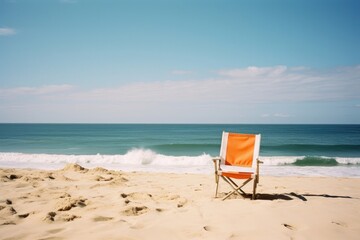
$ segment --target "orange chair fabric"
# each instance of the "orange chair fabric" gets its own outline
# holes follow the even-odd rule
[[[228,138],[225,163],[227,165],[245,167],[252,167],[253,163],[254,150],[255,140],[256,135],[244,134],[229,133]]]
[[[252,177],[252,173],[243,173],[227,172],[222,172],[221,175],[232,178],[241,179],[248,179]]]

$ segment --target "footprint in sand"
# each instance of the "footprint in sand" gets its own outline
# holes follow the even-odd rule
[[[65,214],[60,216],[59,217],[59,218],[61,221],[68,222],[72,221],[78,218],[82,218],[81,217],[76,215]]]
[[[127,178],[120,176],[121,177],[117,177],[111,180],[113,181],[109,181],[108,185],[109,184],[111,186],[113,186],[118,187],[118,186],[123,184],[129,181]]]
[[[342,222],[336,221],[332,221],[331,223],[344,227],[347,227],[347,224]]]
[[[69,198],[72,196],[70,194],[66,193],[61,193],[59,197],[57,198]]]
[[[6,221],[0,224],[1,225],[16,225],[16,223],[12,221]]]
[[[138,192],[134,192],[132,193],[128,193],[130,194],[123,193],[119,195],[123,198],[126,198],[132,201],[141,200],[141,201],[146,200],[152,200],[153,196],[151,194],[147,193]]]
[[[0,206],[0,217],[6,217],[11,216],[17,214],[17,212],[13,207],[9,206]]]
[[[167,195],[163,197],[165,200],[176,200],[180,198],[180,196],[178,195]]]
[[[122,193],[119,195],[123,198],[125,198],[129,195],[128,194]]]
[[[58,233],[64,230],[64,228],[55,228],[57,229],[52,229],[47,231],[47,233],[54,234]]]
[[[23,176],[21,179],[22,181],[34,184],[35,183],[40,181],[44,181],[44,179],[39,177],[29,176]]]
[[[183,198],[179,198],[177,206],[179,208],[184,207],[187,203],[188,202],[187,199]]]
[[[153,197],[152,195],[148,193],[138,192],[134,192],[132,193],[127,194],[125,193],[121,193],[120,196],[125,199],[124,202],[125,204],[129,204],[130,202],[141,203],[145,201],[154,201]]]
[[[47,178],[51,180],[55,180],[55,178],[52,173],[51,173],[47,175]]]
[[[57,221],[60,220],[60,221],[69,222],[74,220],[78,218],[81,218],[81,216],[73,215],[69,214],[65,214],[59,215],[55,212],[49,212],[43,220],[43,221],[50,223],[55,221],[55,216]]]
[[[49,223],[54,222],[55,218],[56,214],[57,216],[56,212],[50,212],[45,216],[46,217],[42,220],[45,221]]]
[[[284,223],[283,225],[282,223],[283,226],[291,230],[295,230],[295,227],[289,224]]]
[[[95,176],[94,180],[97,181],[105,181],[105,182],[113,180],[113,177],[106,177],[108,178],[98,175],[96,176]]]
[[[212,231],[212,227],[207,225],[208,226],[204,226],[203,229],[206,231]]]
[[[18,214],[18,217],[21,218],[27,218],[30,214],[31,213],[26,213],[24,214]]]
[[[96,217],[94,217],[93,220],[94,221],[96,222],[109,221],[113,219],[113,217],[98,216]]]
[[[149,211],[148,207],[144,206],[137,206],[133,207],[130,207],[123,211],[123,213],[127,216],[138,216],[143,214]]]
[[[8,220],[10,219],[14,219],[13,216],[14,215],[16,214],[16,210],[13,207],[9,206],[0,206],[0,225],[16,225],[16,221]]]
[[[8,199],[4,200],[6,201],[0,201],[3,202],[7,205],[12,205],[12,201]],[[5,208],[7,207],[4,205],[0,205],[0,211]]]
[[[226,239],[230,239],[228,240],[233,239],[240,239],[240,236],[236,234],[232,234]]]
[[[185,198],[181,197],[178,195],[159,195],[161,196],[156,196],[153,198],[157,201],[163,202],[164,201],[169,201],[171,202],[176,201],[177,203],[177,207],[180,208],[184,207],[187,203],[189,201]]]

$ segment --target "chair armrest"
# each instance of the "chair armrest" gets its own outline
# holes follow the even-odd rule
[[[212,159],[214,163],[215,173],[216,174],[217,174],[220,168],[220,166],[221,158],[219,157],[216,157],[212,158]]]
[[[219,157],[216,157],[212,158],[213,162],[220,161],[222,159]]]

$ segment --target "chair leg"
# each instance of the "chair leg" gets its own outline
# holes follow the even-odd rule
[[[256,189],[258,181],[258,176],[256,176],[254,180],[253,187],[252,201],[253,200],[257,199],[256,198]]]
[[[219,177],[220,176],[216,175],[216,187],[215,198],[217,198],[219,183]]]

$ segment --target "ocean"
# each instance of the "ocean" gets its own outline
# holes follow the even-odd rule
[[[213,172],[213,165],[211,158],[219,154],[222,131],[261,134],[260,159],[264,162],[260,169],[261,174],[276,176],[324,176],[347,177],[360,177],[360,125],[290,125],[250,124],[0,124],[0,167],[55,169],[63,167],[66,163],[77,163],[85,167],[94,167],[99,166],[116,170],[131,171],[209,173]]]

